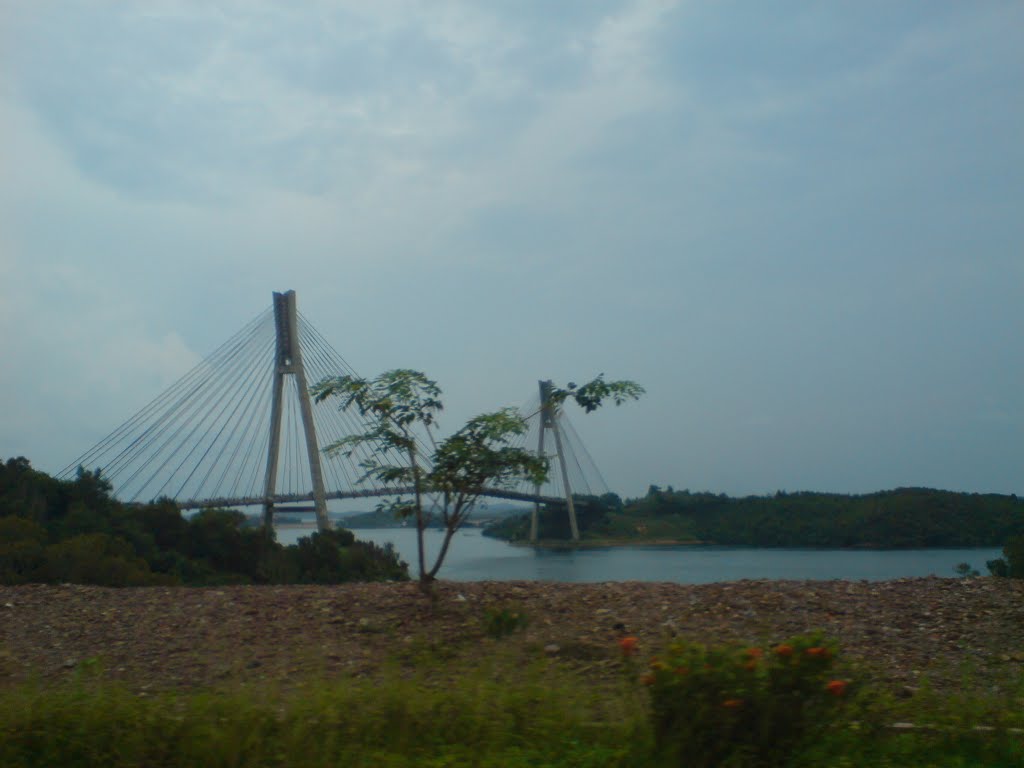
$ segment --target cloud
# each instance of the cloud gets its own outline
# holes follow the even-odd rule
[[[412,365],[437,376],[450,394],[450,420],[530,395],[538,377],[578,378],[601,371],[640,379],[651,394],[607,431],[586,419],[611,482],[632,494],[653,483],[737,490],[791,488],[819,476],[841,489],[877,485],[906,467],[908,485],[924,470],[963,486],[1010,488],[1010,471],[988,471],[947,444],[913,464],[899,455],[922,433],[946,441],[954,423],[1017,458],[999,414],[1020,411],[1020,365],[1002,349],[1021,322],[1020,199],[1024,110],[1015,97],[1022,65],[1015,36],[1022,11],[1015,5],[853,6],[745,6],[657,1],[469,4],[452,2],[219,2],[200,5],[155,1],[142,4],[5,4],[1,17],[0,133],[6,170],[0,180],[0,318],[6,326],[1,395],[22,404],[17,427],[2,425],[0,449],[60,455],[129,402],[143,404],[178,366],[188,367],[267,305],[270,290],[298,289],[301,309],[360,371]],[[778,429],[787,449],[760,451]],[[638,448],[623,459],[618,443],[628,437]]]
[[[3,141],[9,152],[7,167],[16,183],[0,184],[0,328],[0,359],[7,361],[0,376],[0,399],[9,404],[3,430],[3,453],[28,455],[52,471],[100,430],[110,429],[199,360],[173,327],[153,317],[150,299],[130,290],[132,286],[105,263],[102,240],[89,242],[94,217],[106,217],[118,202],[117,194],[82,177],[36,127],[34,119],[8,99],[2,105]]]

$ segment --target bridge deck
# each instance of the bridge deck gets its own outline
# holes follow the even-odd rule
[[[178,507],[183,510],[218,507],[219,508],[242,506],[261,506],[268,500],[260,495],[250,497],[228,497],[199,500],[187,500],[178,502]],[[408,495],[414,493],[414,489],[403,487],[383,490],[375,489],[329,492],[324,495],[327,500]],[[504,489],[486,489],[479,495],[507,500],[553,504],[565,503],[565,499],[560,497],[540,496]],[[290,503],[304,501],[313,501],[313,493],[289,494],[272,496],[269,500],[275,504]]]

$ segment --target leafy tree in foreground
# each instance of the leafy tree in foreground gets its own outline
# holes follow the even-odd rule
[[[419,581],[424,591],[428,591],[445,559],[453,535],[465,521],[485,488],[506,487],[523,479],[537,485],[545,481],[548,470],[547,460],[512,444],[528,430],[526,420],[510,407],[474,417],[455,433],[432,448],[432,453],[425,453],[416,436],[424,429],[429,436],[442,407],[440,386],[421,372],[397,368],[371,380],[350,376],[323,379],[312,390],[317,402],[336,397],[341,399],[339,410],[355,409],[370,422],[364,433],[348,436],[324,448],[329,452],[345,452],[350,456],[358,446],[369,445],[374,456],[363,462],[363,480],[375,480],[401,497],[391,506],[398,515],[416,519]],[[571,398],[588,412],[598,409],[606,399],[618,404],[640,397],[644,390],[632,381],[605,381],[602,375],[584,385],[552,389],[551,403],[557,406]],[[424,549],[424,532],[433,513],[425,510],[424,498],[428,494],[439,496],[438,508],[445,535],[434,563],[428,567]]]

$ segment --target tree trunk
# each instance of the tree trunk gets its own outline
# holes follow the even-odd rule
[[[424,595],[433,599],[435,597],[433,587],[435,580],[434,576],[430,574],[421,574],[418,583],[419,589]]]
[[[415,498],[415,506],[417,530],[417,541],[419,576],[422,584],[426,580],[426,575],[424,547],[424,519],[423,515],[420,476],[415,454],[415,447],[409,447],[408,452],[411,466],[413,471]]]
[[[457,528],[449,527],[446,530],[445,536],[433,567],[428,575],[429,579],[433,580],[443,563],[451,540]]]

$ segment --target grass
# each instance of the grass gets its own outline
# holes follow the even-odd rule
[[[1024,680],[1019,680],[1014,694],[984,695],[969,685],[957,694],[941,694],[930,689],[926,683],[911,699],[897,699],[869,683],[852,702],[845,724],[819,743],[811,746],[802,757],[801,765],[897,768],[1024,768]]]
[[[653,751],[646,690],[635,682],[635,669],[624,668],[620,682],[597,681],[541,660],[524,669],[520,656],[499,650],[484,664],[472,670],[452,669],[450,663],[422,660],[412,675],[397,664],[373,678],[288,681],[288,685],[233,685],[213,690],[140,694],[106,681],[96,665],[85,666],[76,681],[49,687],[38,683],[0,689],[0,764],[6,768],[37,766],[204,766],[230,768],[273,766],[425,766],[429,768],[547,766],[663,766]],[[1014,697],[974,694],[948,698],[924,689],[909,700],[892,698],[864,684],[842,725],[807,748],[793,766],[930,766],[945,768],[1024,766],[1024,735],[1009,730],[1024,727],[1024,684]],[[889,727],[902,720],[924,726],[906,733]],[[994,727],[992,731],[973,730],[978,725]]]
[[[26,766],[203,766],[231,768],[245,766],[520,766],[630,766],[629,756],[643,746],[642,693],[623,683],[616,695],[596,696],[585,687],[572,684],[566,675],[542,664],[525,671],[507,664],[459,675],[457,684],[441,680],[442,667],[409,677],[395,667],[376,679],[350,679],[331,682],[301,681],[289,687],[238,686],[203,692],[170,692],[140,696],[88,673],[72,684],[53,687],[27,685],[0,691],[0,764],[7,768]]]

